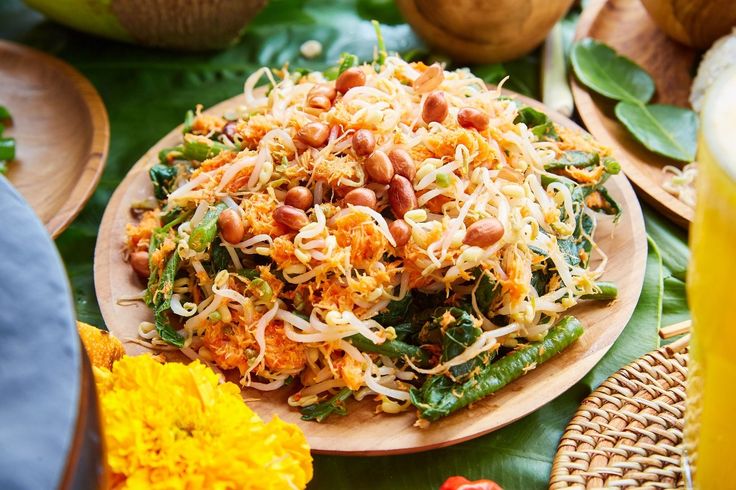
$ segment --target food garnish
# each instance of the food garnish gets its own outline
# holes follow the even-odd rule
[[[186,117],[181,145],[163,150],[149,172],[158,206],[127,227],[126,253],[136,274],[148,281],[143,299],[153,312],[153,320],[139,326],[140,339],[153,348],[172,346],[216,369],[237,371],[242,386],[267,391],[289,386],[289,404],[302,410],[304,419],[320,421],[347,413],[350,399],[372,398],[381,412],[396,413],[415,407],[424,426],[497,390],[561,351],[582,334],[583,328],[567,311],[585,299],[614,300],[616,285],[601,282],[607,257],[594,241],[599,217],[615,220],[622,211],[604,185],[620,168],[608,150],[586,135],[554,123],[546,114],[508,97],[465,70],[451,71],[387,54],[380,43],[374,63],[360,64],[353,55],[345,55],[337,66],[321,74],[260,69],[245,81],[244,106],[221,116],[192,111]],[[254,88],[265,76],[267,91]]]

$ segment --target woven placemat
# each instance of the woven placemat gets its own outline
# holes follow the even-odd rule
[[[553,464],[549,489],[577,488],[685,488],[680,463],[687,364],[687,354],[683,352],[672,352],[662,348],[645,355],[617,372],[586,398],[567,427],[559,445]]]

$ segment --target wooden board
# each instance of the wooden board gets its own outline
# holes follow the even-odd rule
[[[107,156],[109,140],[109,124],[106,110],[100,97],[88,80],[70,66],[58,59],[36,50],[0,40],[0,105],[6,106],[13,117],[13,125],[5,130],[4,136],[16,138],[16,159],[9,164],[8,179],[30,204],[52,236],[56,237],[73,221],[92,194],[100,178]]]
[[[694,66],[697,60],[695,51],[670,39],[656,27],[639,0],[593,0],[583,13],[578,24],[575,39],[592,37],[610,46],[618,52],[630,58],[645,69],[654,79],[656,90],[653,102],[689,107],[688,100]],[[666,165],[682,165],[678,162],[657,155],[649,151],[636,140],[615,117],[614,110],[615,102],[586,89],[571,73],[571,82],[574,101],[581,118],[592,135],[601,142],[613,148],[626,174],[645,199],[679,225],[687,227],[694,217],[693,209],[663,189],[664,176],[661,169]]]
[[[573,311],[586,326],[586,334],[567,350],[494,395],[431,425],[424,430],[413,427],[416,417],[414,411],[393,415],[375,413],[375,402],[348,402],[349,414],[345,417],[333,417],[323,424],[301,421],[299,412],[287,406],[286,399],[290,393],[286,391],[263,393],[252,390],[243,391],[250,404],[266,420],[276,415],[303,428],[314,453],[369,455],[409,453],[455,444],[498,429],[530,413],[561,394],[585,375],[612,345],[627,323],[639,298],[646,267],[647,245],[642,213],[634,192],[624,175],[610,178],[608,188],[626,212],[614,229],[610,220],[601,219],[598,234],[599,244],[609,255],[609,265],[604,279],[616,282],[620,291],[620,298],[611,304],[593,303],[578,306]],[[128,354],[139,354],[147,351],[143,346],[125,341],[135,336],[139,322],[153,319],[150,312],[143,303],[119,305],[117,299],[138,294],[144,286],[122,259],[125,225],[131,221],[130,204],[152,196],[152,188],[146,170],[155,163],[160,149],[178,144],[181,139],[181,127],[173,130],[146,153],[133,167],[111,198],[102,220],[95,252],[95,287],[102,314],[110,331],[123,340]],[[241,95],[209,109],[209,113],[220,114],[243,103]],[[546,111],[558,123],[579,129],[573,122],[545,108],[538,102],[522,98],[526,102]]]

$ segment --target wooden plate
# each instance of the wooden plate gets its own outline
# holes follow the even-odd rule
[[[413,411],[397,415],[375,414],[375,402],[349,402],[349,416],[332,418],[327,423],[303,422],[298,411],[286,405],[287,391],[265,393],[246,389],[245,398],[260,400],[248,402],[250,406],[267,420],[274,414],[287,421],[298,424],[304,431],[313,450],[318,453],[368,455],[415,452],[455,444],[492,431],[512,422],[533,411],[561,394],[586,374],[612,345],[628,321],[638,300],[645,272],[647,247],[642,212],[634,192],[624,175],[618,175],[608,181],[611,193],[621,204],[625,213],[614,230],[610,221],[601,219],[598,234],[600,246],[609,253],[609,264],[605,279],[616,282],[620,291],[620,298],[612,304],[597,303],[577,306],[574,312],[583,322],[587,330],[583,337],[567,350],[494,395],[474,404],[473,410],[461,410],[423,430],[413,427],[416,417]],[[130,204],[152,196],[152,188],[146,170],[155,163],[160,149],[178,144],[181,139],[181,126],[162,139],[138,161],[114,193],[103,216],[95,252],[95,287],[102,314],[110,331],[124,341],[128,354],[138,354],[148,351],[140,345],[125,341],[136,336],[138,323],[153,318],[145,304],[119,305],[117,299],[138,294],[144,286],[122,259],[125,224],[131,221]],[[243,103],[241,95],[214,106],[206,112],[221,114]],[[539,102],[523,99],[528,103],[546,111],[560,124],[578,128],[571,121],[546,109]]]
[[[29,203],[53,237],[58,236],[76,217],[93,192],[100,178],[106,160],[109,140],[109,127],[107,113],[101,98],[91,83],[72,67],[58,59],[36,50],[0,40],[0,105],[5,105],[13,117],[13,126],[6,129],[5,136],[15,137],[17,144],[16,160],[10,163],[7,178]]]
[[[656,27],[639,0],[593,0],[583,13],[578,24],[575,39],[592,37],[610,46],[620,53],[630,58],[645,69],[654,79],[656,90],[654,102],[689,107],[688,100],[694,66],[697,60],[695,51],[670,39]],[[626,174],[646,200],[678,224],[687,227],[694,217],[693,209],[662,188],[663,178],[662,168],[666,165],[682,165],[677,162],[650,152],[631,136],[625,128],[616,118],[613,110],[615,102],[588,90],[571,74],[572,90],[576,107],[585,125],[593,136],[601,142],[613,148]]]

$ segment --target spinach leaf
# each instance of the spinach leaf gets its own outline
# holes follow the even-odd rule
[[[352,391],[348,388],[344,388],[330,399],[326,401],[301,408],[302,420],[314,420],[318,422],[322,422],[328,418],[332,413],[343,416],[347,415],[347,410],[343,402],[351,395]]]
[[[412,298],[411,293],[407,293],[405,297],[397,301],[391,301],[383,311],[372,318],[383,326],[392,326],[405,321],[409,315],[409,310],[412,303]]]
[[[573,238],[567,238],[565,239],[558,239],[558,245],[567,263],[573,266],[576,266],[581,262],[578,253],[578,247]]]
[[[493,302],[498,296],[501,291],[501,285],[487,273],[482,273],[477,287],[474,294],[478,308],[485,315],[487,316]]]
[[[638,141],[651,151],[679,161],[692,162],[695,158],[697,144],[696,139],[698,124],[694,111],[669,105],[645,105],[626,102],[619,102],[614,109],[617,117]]]
[[[524,123],[531,131],[534,135],[541,139],[546,138],[557,140],[558,136],[554,127],[552,120],[545,114],[531,107],[526,106],[520,109],[514,121],[515,124]]]
[[[571,62],[576,75],[581,82],[593,90],[603,95],[616,100],[647,103],[653,95],[655,88],[654,83],[650,75],[631,60],[618,54],[608,46],[593,39],[587,38],[576,43],[573,47],[571,54]]]
[[[474,318],[468,313],[457,308],[451,308],[449,311],[454,319],[444,330],[442,341],[442,350],[441,361],[446,362],[461,354],[472,344],[476,341],[483,331],[475,325]],[[483,360],[488,357],[483,354],[460,365],[450,367],[449,372],[454,380],[458,381],[464,379],[477,367],[484,365]],[[442,321],[440,317],[434,321]]]
[[[171,187],[174,183],[179,170],[174,166],[171,166],[159,164],[155,164],[149,171],[149,176],[153,184],[154,196],[159,200],[164,200],[171,191]]]
[[[238,274],[250,280],[253,280],[261,277],[257,269],[241,269]]]
[[[221,241],[218,237],[212,242],[211,253],[211,262],[214,275],[215,274],[222,270],[226,270],[230,264],[230,256],[225,247],[221,246]]]

